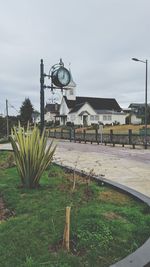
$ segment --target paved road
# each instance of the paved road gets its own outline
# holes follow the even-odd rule
[[[103,177],[117,182],[132,188],[150,197],[150,150],[141,149],[133,149],[130,147],[124,147],[118,146],[114,147],[94,144],[85,144],[69,142],[65,142],[60,141],[55,155],[55,161],[73,167],[76,165],[78,169],[83,170],[89,172],[93,169],[95,174],[104,176]]]
[[[77,143],[66,141],[59,141],[57,149],[54,157],[54,161],[71,167],[75,167],[75,164],[77,169],[83,170],[89,173],[92,169],[95,174],[104,176],[103,177],[117,182],[132,188],[150,197],[150,149],[147,150],[139,148],[133,149],[129,147],[124,147],[118,146],[114,147],[94,144],[85,144]],[[10,148],[10,145],[4,145],[0,144],[0,149]]]

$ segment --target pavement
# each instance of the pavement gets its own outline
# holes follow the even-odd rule
[[[74,168],[88,172],[88,173],[92,171],[95,174],[129,187],[149,197],[150,197],[150,149],[138,148],[134,149],[128,146],[128,147],[115,146],[115,147],[102,145],[77,143],[66,141],[59,141],[54,157],[54,162]],[[11,144],[0,144],[0,150],[11,149]]]

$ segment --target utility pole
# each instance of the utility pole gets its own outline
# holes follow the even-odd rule
[[[6,98],[6,116],[7,130],[7,139],[9,136],[9,124],[8,111],[8,100]]]
[[[145,85],[145,149],[147,149],[147,87],[148,73],[148,60],[145,61],[146,65],[146,70]]]

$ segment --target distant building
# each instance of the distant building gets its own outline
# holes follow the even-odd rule
[[[44,120],[47,122],[53,122],[53,124],[56,120],[56,118],[59,114],[60,104],[56,103],[47,103],[45,107],[44,114],[45,112],[44,116]]]
[[[122,110],[118,103],[117,102],[114,98],[104,98],[84,97],[76,96],[76,93],[75,88],[71,90],[68,89],[65,96],[63,96],[60,106],[60,125],[64,125],[69,122],[74,124],[75,125],[82,125],[103,124],[125,124],[125,121],[126,115]]]
[[[129,106],[130,111],[128,115],[129,121],[129,123],[134,124],[142,124],[143,120],[144,122],[145,112],[145,104],[141,103],[131,103]]]
[[[140,116],[140,115],[144,115],[145,113],[145,104],[141,103],[131,103],[129,106],[130,109],[135,113]]]

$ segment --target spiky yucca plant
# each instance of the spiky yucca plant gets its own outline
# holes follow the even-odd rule
[[[25,129],[19,126],[18,128],[14,127],[12,130],[10,139],[12,147],[14,152],[16,164],[19,175],[21,178],[22,186],[25,188],[36,188],[39,186],[39,182],[42,174],[51,162],[56,148],[56,144],[54,147],[53,142],[53,140],[47,147],[47,138],[45,134],[45,130],[40,137],[40,131],[35,125],[32,131],[31,131],[28,125],[25,133]]]

